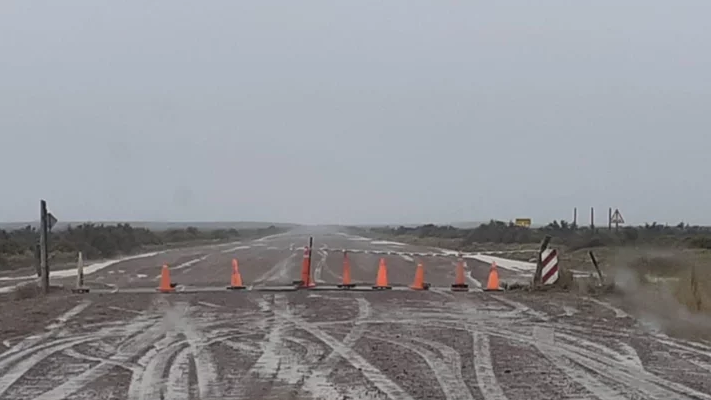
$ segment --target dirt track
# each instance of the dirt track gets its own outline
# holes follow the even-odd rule
[[[375,292],[293,291],[276,292],[256,291],[261,287],[288,284],[299,277],[301,249],[309,236],[292,234],[232,245],[180,250],[118,263],[86,276],[95,292],[85,296],[65,295],[11,302],[3,300],[0,316],[0,399],[421,399],[711,399],[711,345],[669,338],[643,329],[634,319],[610,305],[566,294],[494,293],[487,292],[451,293],[447,286],[453,282],[454,270],[451,259],[387,255],[389,278],[395,287],[411,283],[416,260],[426,263],[426,279],[435,286],[430,292],[399,290]],[[316,234],[312,275],[321,286],[340,282],[342,255],[329,249],[385,250],[403,252],[427,252],[431,249],[380,243],[342,235]],[[352,280],[373,284],[380,255],[357,253],[351,254]],[[216,291],[162,295],[153,292],[162,263],[170,263],[174,282],[185,290],[214,285]],[[230,259],[238,257],[243,279],[253,290],[236,292],[218,290],[229,283]],[[467,273],[473,289],[484,281],[489,266],[469,262]],[[143,293],[122,293],[123,288],[147,288]],[[54,282],[71,286],[73,277],[58,279]],[[98,289],[118,292],[99,295]]]

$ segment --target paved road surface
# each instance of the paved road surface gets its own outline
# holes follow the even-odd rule
[[[259,291],[255,289],[289,284],[299,276],[303,246],[311,233],[315,235],[314,278],[321,286],[341,281],[342,255],[327,249],[342,248],[423,253],[431,250],[378,242],[337,233],[297,232],[244,243],[173,251],[117,263],[87,276],[90,286],[119,293],[93,293],[84,296],[58,295],[46,300],[3,301],[0,313],[0,399],[423,399],[711,399],[711,346],[648,332],[620,309],[571,294],[496,293],[476,291],[455,294],[446,289],[454,280],[453,259],[386,255],[389,277],[394,285],[408,285],[413,279],[416,260],[426,265],[426,279],[435,286],[430,292],[395,290],[383,292]],[[238,257],[243,280],[255,290],[239,292],[217,291],[163,295],[153,292],[162,263],[170,263],[174,281],[185,288],[223,287],[229,283],[230,260]],[[377,272],[379,254],[351,254],[352,280],[372,284]],[[471,285],[485,282],[489,266],[470,262],[467,267]],[[146,288],[143,293],[124,293],[126,288]],[[59,278],[54,283],[72,284],[73,278]]]

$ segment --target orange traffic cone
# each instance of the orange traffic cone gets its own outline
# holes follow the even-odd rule
[[[226,288],[233,290],[245,289],[245,286],[243,285],[241,275],[239,271],[237,259],[232,259],[232,263],[231,285]]]
[[[484,291],[500,291],[501,289],[499,285],[499,280],[496,263],[492,262],[488,279],[487,286]]]
[[[424,269],[423,264],[419,263],[416,270],[414,281],[410,288],[414,290],[429,290],[430,284],[424,282]]]
[[[469,285],[465,283],[464,262],[462,258],[459,258],[455,269],[455,283],[451,285],[452,291],[469,291]]]
[[[310,267],[311,263],[310,256],[310,249],[307,245],[304,248],[304,253],[302,261],[301,279],[297,281],[293,281],[293,284],[297,285],[301,287],[312,287],[316,285],[313,282],[310,277]]]
[[[159,286],[157,290],[163,293],[169,293],[175,291],[175,284],[171,283],[170,274],[169,270],[167,265],[163,265],[161,272],[160,282]]]
[[[349,289],[355,287],[356,285],[351,283],[351,279],[350,264],[347,253],[344,250],[343,269],[342,284],[337,285],[338,288],[345,289]]]
[[[387,271],[385,260],[381,257],[378,272],[376,280],[376,285],[372,289],[381,290],[392,289],[392,287],[388,284]]]

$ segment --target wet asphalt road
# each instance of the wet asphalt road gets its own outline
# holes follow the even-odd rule
[[[473,290],[467,293],[453,293],[448,288],[454,280],[454,259],[419,255],[433,250],[376,241],[335,232],[315,231],[291,233],[243,243],[177,250],[117,263],[87,275],[87,284],[95,290],[87,295],[58,294],[48,299],[3,300],[0,316],[0,399],[486,399],[711,399],[711,345],[672,338],[645,329],[632,316],[604,302],[564,293],[482,292],[475,287],[486,282],[489,266],[468,260],[467,279]],[[385,257],[393,290],[380,292],[292,291],[261,291],[286,285],[299,278],[303,251],[310,234],[315,236],[311,274],[319,287],[333,285],[341,281],[343,256],[337,249],[394,253],[389,255],[350,253],[352,281],[368,286],[374,283],[380,257]],[[162,264],[169,264],[173,280],[184,292],[165,295],[154,292]],[[417,262],[423,262],[432,289],[426,293],[404,289],[412,282]],[[232,258],[238,258],[243,281],[252,291],[227,292]],[[53,283],[72,286],[74,277],[56,278]],[[204,292],[190,292],[205,287],[215,288]],[[501,270],[502,279],[513,272]],[[141,287],[141,293],[124,292]],[[5,286],[17,281],[0,281]]]

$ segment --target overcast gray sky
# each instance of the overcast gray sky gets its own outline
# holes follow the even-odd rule
[[[576,205],[583,220],[594,205],[602,224],[608,207],[619,207],[628,222],[649,221],[711,223],[711,194],[708,156],[711,151],[711,3],[707,0],[674,2],[665,0],[609,1],[422,1],[418,0],[300,1],[189,1],[5,0],[0,7],[0,159],[3,185],[0,194],[0,221],[36,220],[39,198],[46,197],[54,213],[62,220],[266,220],[310,223],[439,222],[530,217],[535,223],[569,217]]]

